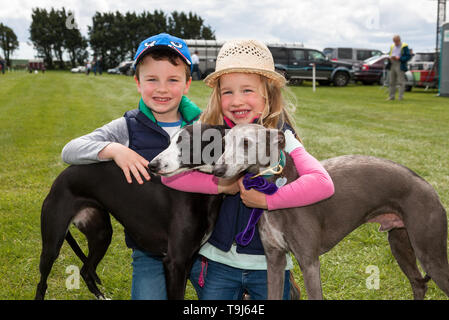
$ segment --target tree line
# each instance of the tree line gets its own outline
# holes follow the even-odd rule
[[[184,39],[215,39],[215,32],[209,25],[205,25],[204,19],[192,12],[187,13],[175,11],[167,14],[160,10],[146,11],[140,13],[132,12],[122,13],[118,11],[102,13],[97,11],[92,18],[92,25],[88,26],[88,34],[85,38],[79,30],[73,13],[64,8],[47,10],[48,9],[36,8],[32,9],[32,21],[29,29],[31,41],[39,56],[44,59],[47,69],[60,68],[66,68],[63,59],[64,53],[68,53],[71,66],[83,65],[89,57],[89,47],[95,57],[102,58],[103,67],[107,68],[115,66],[124,60],[132,59],[139,44],[142,40],[152,35],[165,32]],[[17,37],[11,29],[0,23],[0,46],[3,50],[8,66],[11,53],[18,48]],[[54,66],[53,60],[57,60]]]
[[[13,30],[2,23],[0,23],[0,47],[3,51],[3,54],[6,61],[7,66],[10,66],[10,57],[14,51],[18,49],[19,45],[19,43],[16,35]]]

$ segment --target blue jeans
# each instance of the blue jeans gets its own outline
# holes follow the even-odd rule
[[[154,256],[134,248],[132,255],[133,263],[132,261],[133,271],[132,277],[131,300],[166,300],[167,298],[164,267],[163,268],[162,258]]]
[[[201,256],[194,261],[190,276],[190,280],[195,289],[200,300],[240,300],[246,290],[253,300],[267,300],[267,274],[266,270],[244,270],[228,266],[214,261],[208,260],[207,268],[203,272],[205,283],[204,287],[200,287],[198,283],[199,277],[202,269]],[[164,266],[163,268],[162,258],[154,256],[134,248],[132,255],[133,262],[132,263],[133,268],[131,298],[133,300],[167,300]],[[288,300],[290,290],[289,271],[285,271],[284,300]]]
[[[167,300],[165,273],[161,256],[157,257],[137,249],[133,249],[132,257],[133,261],[132,260],[133,272],[132,277],[131,300]],[[196,280],[191,276],[191,280],[198,295],[202,288],[198,284],[198,279],[201,269],[201,260],[195,274],[192,273],[193,277],[197,276]]]
[[[203,274],[205,282],[204,287],[201,288],[198,283],[199,276],[202,269],[201,258],[197,258],[194,263],[191,272],[190,280],[194,287],[200,300],[241,300],[245,290],[250,296],[251,300],[267,300],[267,270],[245,270],[236,268],[217,262],[211,260],[207,260],[207,273],[204,267]],[[289,300],[290,294],[290,283],[289,281],[290,271],[285,271],[284,290],[283,300]]]

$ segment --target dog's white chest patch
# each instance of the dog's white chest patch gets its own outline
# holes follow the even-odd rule
[[[264,211],[259,222],[259,231],[261,239],[263,243],[264,247],[271,247],[281,249],[288,250],[288,246],[285,240],[283,232],[278,229],[270,220],[269,213]]]

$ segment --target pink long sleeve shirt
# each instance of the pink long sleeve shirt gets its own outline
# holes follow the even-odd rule
[[[300,177],[294,181],[279,188],[275,194],[271,195],[266,195],[268,210],[273,210],[304,206],[312,204],[330,197],[334,192],[334,186],[331,178],[319,161],[312,156],[302,146],[294,149],[290,154]],[[162,183],[171,188],[187,192],[214,194],[218,194],[218,179],[212,175],[194,171],[179,174],[172,177],[162,177]]]

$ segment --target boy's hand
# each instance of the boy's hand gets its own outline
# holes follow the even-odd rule
[[[219,195],[221,193],[227,194],[234,195],[238,192],[239,192],[238,180],[236,179],[227,179],[219,178],[218,181],[218,191]]]
[[[243,184],[243,177],[238,180],[238,183],[239,187],[241,200],[248,207],[255,208],[268,209],[266,198],[266,196],[264,193],[254,190],[255,189],[246,190]]]
[[[148,181],[150,180],[150,176],[146,168],[148,168],[149,161],[148,161],[137,153],[129,148],[121,144],[117,143],[109,143],[103,150],[99,152],[98,157],[101,159],[113,159],[116,163],[123,171],[125,175],[126,179],[128,183],[132,183],[132,179],[131,174],[133,175],[139,184],[143,184],[144,181],[142,180],[141,175]]]

